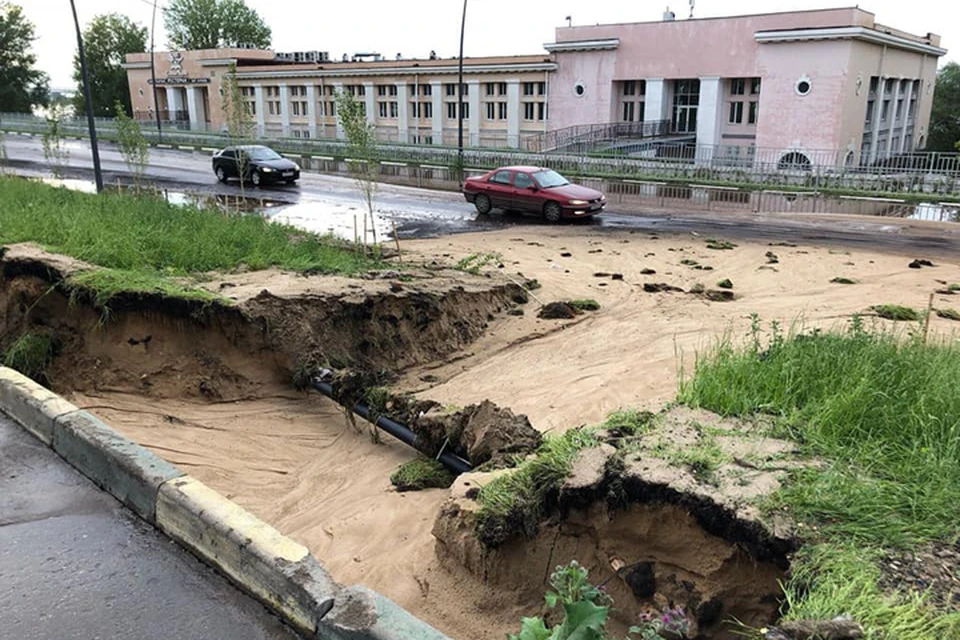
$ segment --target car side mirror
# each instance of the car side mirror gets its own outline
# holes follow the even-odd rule
[[[528,185],[528,189],[533,192],[539,191],[537,185],[533,184],[529,186]]]

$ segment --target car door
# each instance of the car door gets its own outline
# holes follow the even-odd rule
[[[539,192],[530,174],[523,172],[517,172],[514,174],[513,191],[513,201],[512,208],[519,211],[535,212],[539,212],[541,208]]]
[[[487,182],[487,193],[490,197],[492,206],[496,208],[511,208],[513,199],[512,171],[506,169],[497,171],[491,175]]]

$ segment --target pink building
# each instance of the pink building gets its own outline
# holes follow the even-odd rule
[[[660,22],[563,27],[556,30],[556,42],[545,45],[557,65],[549,86],[549,129],[596,123],[667,121],[677,139],[697,140],[699,159],[709,160],[721,155],[751,157],[762,149],[785,165],[830,164],[867,164],[891,155],[923,148],[927,136],[938,58],[946,53],[937,35],[915,36],[875,23],[874,15],[857,7],[708,19],[675,20],[668,12]]]

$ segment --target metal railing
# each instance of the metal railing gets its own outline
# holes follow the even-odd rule
[[[663,121],[607,123],[584,125],[576,125],[546,132],[528,137],[523,142],[523,149],[530,152],[573,151],[584,152],[606,143],[620,141],[662,137],[670,134],[670,120]]]
[[[485,169],[517,164],[547,166],[572,176],[612,177],[643,181],[664,181],[749,187],[753,189],[780,189],[800,187],[818,190],[893,194],[912,193],[929,197],[960,196],[960,154],[926,153],[887,159],[866,167],[861,166],[844,150],[803,150],[810,165],[802,166],[783,163],[784,150],[726,145],[698,145],[657,140],[637,141],[632,153],[536,153],[503,147],[502,138],[483,139],[491,146],[483,147],[471,138],[463,156],[466,166]],[[381,156],[398,162],[415,162],[430,165],[457,166],[457,148],[449,145],[446,131],[430,144],[409,144],[411,131],[378,145]],[[280,151],[305,156],[343,157],[346,147],[344,141],[330,138],[265,137]],[[163,143],[189,147],[219,147],[231,141],[223,132],[204,130],[185,123],[176,128],[164,126]],[[0,129],[42,134],[47,123],[40,117],[0,114]],[[77,137],[86,137],[86,124],[78,119],[63,122],[62,132]],[[111,119],[98,119],[98,129],[107,141],[115,136],[115,125]],[[143,131],[149,142],[161,142],[155,129],[144,125]],[[324,133],[335,136],[336,128],[328,125]],[[426,130],[418,129],[416,135],[428,135]]]

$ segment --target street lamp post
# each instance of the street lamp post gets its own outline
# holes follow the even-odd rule
[[[162,133],[161,118],[158,101],[158,91],[155,72],[155,64],[154,41],[157,0],[153,1],[153,8],[151,30],[151,42],[150,46],[151,60],[151,68],[152,90],[157,129],[159,141],[162,142]]]
[[[78,47],[78,54],[80,65],[83,88],[94,167],[95,181],[97,193],[103,192],[103,183],[95,124],[93,115],[92,106],[81,32],[74,1],[70,0],[76,31]]]
[[[463,56],[464,44],[465,24],[467,5],[467,0],[464,0],[461,25],[459,56],[458,81],[458,102],[457,106],[458,120],[458,160],[457,164],[459,176],[458,179],[462,184],[463,178],[463,104]]]

